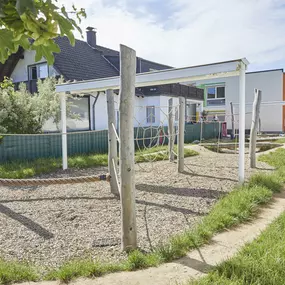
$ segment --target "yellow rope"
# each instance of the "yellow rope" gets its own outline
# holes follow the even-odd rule
[[[87,182],[87,183],[91,182],[106,181],[110,181],[110,176],[108,173],[107,175],[91,176],[74,177],[64,178],[39,179],[0,179],[0,186],[33,186],[61,184],[71,184],[82,183]]]

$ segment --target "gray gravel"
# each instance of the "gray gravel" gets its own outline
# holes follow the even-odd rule
[[[0,241],[0,256],[6,259],[14,259],[27,260],[41,266],[55,267],[72,258],[90,256],[95,259],[99,258],[106,261],[122,259],[126,256],[120,251],[120,201],[111,195],[107,182],[96,182],[96,183],[25,188],[5,187],[0,187],[0,222],[1,226]],[[205,215],[216,201],[237,184],[238,172],[238,156],[233,154],[217,154],[195,146],[200,152],[200,156],[185,158],[185,174],[177,174],[177,164],[164,161],[136,165],[136,181],[137,221],[139,246],[146,250],[169,238],[169,236],[191,227]],[[96,173],[107,173],[106,168],[97,168],[84,171],[70,170],[66,173],[60,171],[52,176],[59,177],[79,175],[90,175]],[[271,169],[266,164],[258,162],[258,168],[263,169]],[[247,169],[247,176],[251,172]],[[246,162],[248,166],[248,157]]]

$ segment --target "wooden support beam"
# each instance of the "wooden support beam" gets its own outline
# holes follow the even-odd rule
[[[119,108],[120,116],[120,171],[120,176],[122,221],[122,250],[129,251],[137,248],[137,233],[136,220],[135,197],[135,183],[134,160],[134,111],[135,89],[136,65],[136,52],[133,50],[123,45],[120,45],[120,64],[121,68],[120,87],[120,104]]]
[[[185,129],[185,98],[183,97],[179,97],[179,126],[178,145],[178,172],[181,173],[184,171],[184,147]]]
[[[255,96],[254,99],[252,113],[252,120],[250,136],[250,167],[252,168],[256,168],[256,141],[258,128],[260,111],[261,101],[262,97],[262,93],[260,90],[256,89],[254,89]]]
[[[106,92],[107,107],[108,119],[108,166],[110,177],[110,184],[111,192],[115,195],[119,195],[119,191],[118,186],[116,179],[118,154],[117,151],[117,145],[116,130],[114,130],[113,126],[114,126],[116,122],[115,111],[114,95],[113,90],[109,89]]]
[[[170,163],[174,161],[174,148],[175,136],[174,125],[173,104],[173,100],[171,97],[168,101],[168,136],[169,134],[168,141],[169,159]]]

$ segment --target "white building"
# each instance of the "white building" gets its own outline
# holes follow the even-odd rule
[[[285,76],[282,68],[275,70],[269,70],[254,72],[248,72],[246,75],[246,129],[249,130],[251,125],[252,115],[252,105],[254,98],[254,89],[256,88],[262,90],[261,121],[261,130],[264,132],[283,132],[285,129],[285,109],[281,102],[283,101],[285,105],[285,83],[284,85]],[[236,123],[238,122],[238,117],[239,107],[238,109],[239,93],[239,77],[226,77],[217,79],[198,81],[194,84],[199,88],[204,89],[204,110],[208,112],[210,121],[213,116],[217,115],[221,121],[225,120],[227,123],[228,129],[231,129],[231,110],[230,103],[233,102]],[[267,104],[265,103],[274,101],[276,103]],[[238,123],[234,125],[238,129]]]

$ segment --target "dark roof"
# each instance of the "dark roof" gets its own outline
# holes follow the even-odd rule
[[[59,37],[54,40],[60,46],[61,52],[55,55],[54,68],[67,80],[79,80],[77,81],[103,78],[107,77],[118,76],[120,68],[120,55],[118,51],[97,45],[96,48],[91,47],[87,42],[80,40],[76,40],[75,47],[71,46],[67,37]],[[22,47],[18,52],[10,56],[5,64],[0,64],[0,80],[3,80],[4,76],[10,77],[15,67],[23,53]],[[147,72],[153,69],[158,70],[171,68],[172,67],[160,64],[137,57],[137,73],[143,72]]]
[[[55,59],[54,66],[58,72],[64,76],[68,80],[82,80],[95,79],[107,77],[117,76],[118,72],[104,57],[100,51],[91,47],[85,42],[80,40],[76,40],[75,47],[71,46],[67,37],[59,37],[54,40],[61,47],[61,52],[55,55]]]

